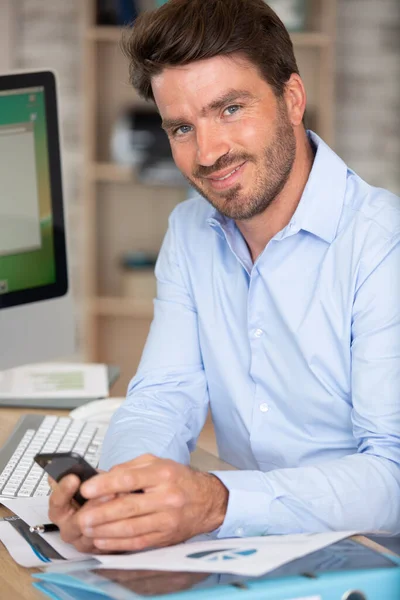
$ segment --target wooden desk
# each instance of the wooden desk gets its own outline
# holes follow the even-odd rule
[[[0,543],[0,597],[10,599],[43,600],[44,596],[33,588],[31,574],[40,570],[38,569],[28,569],[18,566],[9,555],[4,546]],[[199,448],[193,453],[191,464],[196,467],[205,470],[233,468],[206,452],[202,448],[211,452],[215,447],[215,442],[210,424],[207,424],[199,439]],[[28,413],[44,414],[43,409],[22,409],[0,408],[0,447],[4,444],[21,415]],[[381,549],[379,545],[361,536],[356,536],[357,540],[375,549]],[[8,509],[0,505],[0,518],[12,514]],[[55,411],[50,411],[58,416],[68,416],[68,411]]]

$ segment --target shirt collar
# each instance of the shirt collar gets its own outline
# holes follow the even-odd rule
[[[335,239],[344,202],[347,178],[347,166],[319,136],[311,131],[307,131],[307,135],[316,149],[314,161],[310,174],[298,206],[291,220],[292,226],[309,232],[329,243]]]
[[[213,228],[217,228],[216,229],[218,233],[219,228],[228,233],[228,232],[232,234],[236,226],[235,222],[234,220],[223,215],[216,209],[213,208],[211,213],[207,219],[208,224]]]
[[[335,239],[344,201],[347,177],[347,166],[319,136],[310,130],[306,132],[316,151],[314,161],[310,174],[298,206],[292,218],[290,223],[297,231],[301,229],[309,232],[329,243]],[[233,220],[222,215],[214,208],[207,221],[211,227],[224,230],[232,235],[235,225]]]

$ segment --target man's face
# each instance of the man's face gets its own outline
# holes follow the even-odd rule
[[[183,66],[166,68],[152,80],[153,93],[163,121],[163,126],[168,134],[175,163],[193,187],[224,215],[237,220],[248,219],[263,212],[283,188],[289,177],[296,154],[296,139],[287,111],[284,99],[278,100],[269,85],[263,80],[254,66],[245,59],[220,56]]]

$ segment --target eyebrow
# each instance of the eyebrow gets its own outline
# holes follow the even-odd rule
[[[201,109],[201,116],[206,116],[208,112],[213,112],[222,108],[226,105],[238,100],[239,98],[249,100],[254,98],[253,94],[245,90],[230,89],[219,97],[215,99]],[[162,120],[162,128],[167,131],[179,126],[188,121],[183,116],[182,118],[166,119]]]

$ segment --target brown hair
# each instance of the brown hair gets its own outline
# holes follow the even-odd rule
[[[220,55],[241,54],[257,67],[261,75],[272,87],[277,97],[282,97],[285,85],[292,73],[299,73],[290,37],[283,23],[271,8],[262,0],[170,0],[156,10],[145,12],[138,17],[132,28],[125,32],[122,42],[123,53],[130,59],[129,75],[131,83],[142,98],[154,100],[151,85],[151,77],[160,74],[165,67],[182,65]]]

